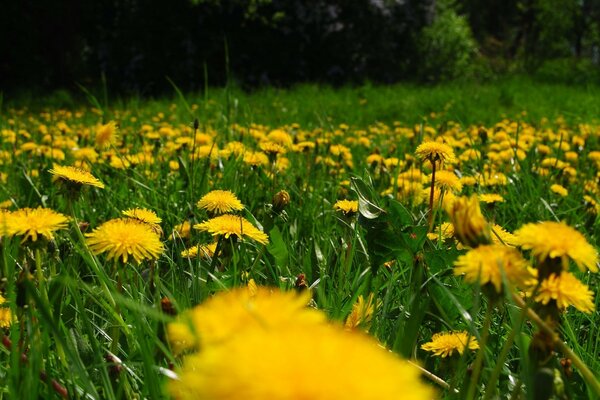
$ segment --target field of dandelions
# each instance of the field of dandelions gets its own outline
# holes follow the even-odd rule
[[[103,104],[89,94],[91,105],[43,108],[3,107],[0,120],[0,399],[160,399],[600,399],[600,318],[598,314],[598,251],[600,200],[600,124],[589,118],[534,118],[521,111],[508,117],[491,113],[492,121],[455,122],[449,113],[453,103],[407,120],[337,120],[327,117],[326,104],[311,117],[287,123],[285,99],[274,101],[272,115],[227,96],[189,101],[182,95],[171,101]],[[368,96],[360,93],[345,112],[356,115],[370,105]]]

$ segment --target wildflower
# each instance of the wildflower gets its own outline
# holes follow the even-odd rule
[[[124,219],[118,218],[106,222],[101,225],[92,232],[85,235],[87,238],[86,242],[90,249],[94,254],[107,253],[107,258],[117,260],[121,258],[125,264],[131,256],[137,264],[141,263],[144,259],[156,259],[163,253],[163,246],[157,233],[148,225],[140,221],[133,219]]]
[[[0,297],[0,328],[9,328],[13,321],[13,317],[10,308],[6,307],[6,300],[1,294]]]
[[[198,208],[206,210],[212,214],[217,215],[241,210],[245,207],[243,205],[233,192],[223,190],[213,190],[205,195],[198,201],[197,206]]]
[[[442,332],[434,334],[430,342],[423,344],[420,348],[426,351],[433,352],[433,355],[444,358],[453,355],[455,351],[462,355],[467,347],[470,350],[474,350],[479,349],[479,344],[475,338],[465,331],[458,332]]]
[[[356,214],[358,211],[358,201],[348,200],[340,200],[335,203],[333,207],[336,211],[340,211],[346,216],[350,216]]]
[[[468,246],[475,247],[479,244],[486,244],[490,243],[490,229],[488,224],[481,212],[479,201],[476,196],[469,197],[459,197],[455,199],[447,209],[447,211],[454,226],[456,236],[464,245]]]
[[[170,239],[174,240],[178,238],[185,239],[190,237],[191,231],[191,224],[189,221],[185,221],[180,224],[176,225],[173,229],[173,231],[171,234]]]
[[[558,184],[554,184],[550,186],[550,190],[555,193],[561,196],[562,197],[566,197],[568,194],[568,190],[562,186]]]
[[[273,196],[272,201],[273,210],[278,213],[282,211],[290,203],[290,196],[288,192],[284,190],[282,190],[278,192]]]
[[[143,208],[130,208],[130,209],[122,211],[122,214],[130,218],[135,219],[148,224],[153,225],[159,225],[162,221],[162,219],[156,215],[154,211]]]
[[[99,125],[96,129],[95,141],[98,147],[103,148],[109,147],[111,144],[115,144],[117,139],[117,127],[116,122],[111,121],[103,125]]]
[[[376,308],[376,307],[380,305],[379,302],[374,302],[374,295],[372,292],[365,301],[364,295],[359,295],[356,302],[353,305],[350,315],[346,318],[345,325],[346,329],[352,329],[356,328],[361,325],[367,325],[370,323]]]
[[[454,275],[465,275],[465,280],[470,283],[479,281],[481,285],[491,284],[497,293],[502,293],[502,281],[503,275],[506,276],[507,281],[520,288],[524,288],[531,284],[531,282],[534,277],[528,268],[527,262],[525,261],[517,250],[511,247],[500,245],[481,245],[476,248],[472,249],[457,259],[454,264]]]
[[[511,233],[507,231],[499,225],[493,224],[491,228],[492,232],[491,238],[494,244],[502,244],[510,246],[516,246],[516,236]]]
[[[453,191],[458,193],[462,190],[463,186],[458,177],[452,172],[444,170],[441,170],[436,173],[435,180],[435,187],[445,191]]]
[[[549,258],[553,259],[558,257],[562,262],[563,268],[568,270],[568,263],[569,259],[573,261],[581,271],[585,271],[586,268],[593,272],[598,272],[598,254],[595,248],[589,244],[583,235],[573,228],[562,222],[552,222],[546,221],[537,223],[530,223],[523,226],[515,232],[517,240],[517,244],[525,250],[531,250],[534,255],[542,262]]]
[[[442,143],[430,141],[431,142],[425,142],[418,146],[415,153],[418,158],[422,160],[429,159],[434,162],[438,160],[442,161],[442,162],[446,161],[450,163],[455,162],[455,155],[452,147]]]
[[[93,186],[102,189],[105,187],[104,184],[95,177],[89,172],[82,169],[70,166],[61,166],[55,164],[52,169],[49,170],[50,173],[54,175],[55,179],[59,179],[68,184],[72,185],[77,188],[86,185]]]
[[[181,252],[181,256],[185,258],[193,258],[200,257],[205,259],[208,258],[212,258],[214,255],[215,250],[216,252],[217,242],[211,244],[205,245],[197,245],[187,249]]]
[[[48,240],[54,239],[53,233],[58,230],[66,228],[69,220],[66,216],[51,209],[39,207],[34,209],[30,208],[23,208],[6,215],[6,228],[7,234],[11,236],[15,235],[19,236],[23,236],[22,242],[29,240],[33,242],[37,241],[38,237],[41,236]]]
[[[268,235],[258,229],[247,220],[240,216],[225,214],[193,226],[196,230],[209,232],[213,236],[223,235],[226,239],[232,236],[242,239],[243,235],[262,244],[269,244]]]
[[[250,286],[219,293],[200,305],[182,314],[177,321],[168,325],[167,330],[168,339],[174,352],[179,353],[188,350],[219,344],[232,339],[252,329],[278,329],[285,326],[295,325],[308,326],[325,323],[326,319],[324,314],[307,306],[311,298],[309,291],[300,293],[294,292],[283,292],[277,289],[248,285]]]
[[[220,345],[208,347],[196,354],[186,357],[179,373],[179,380],[170,381],[168,389],[172,396],[181,400],[198,398],[219,400],[239,398],[250,400],[268,399],[289,400],[299,399],[334,400],[351,398],[360,399],[399,399],[412,400],[431,399],[434,394],[432,389],[420,381],[420,370],[377,345],[374,340],[359,332],[348,332],[334,326],[324,325],[306,327],[295,324],[277,329],[251,329]]]
[[[483,193],[478,195],[479,201],[480,201],[487,204],[491,204],[499,202],[503,202],[505,201],[503,197],[501,195],[493,193]]]
[[[441,234],[441,239],[444,240],[448,239],[454,236],[454,226],[450,223],[446,223],[448,222],[444,223],[439,227],[433,230],[433,232],[429,232],[427,235],[428,238],[433,241],[438,240],[440,237],[440,232]]]
[[[581,311],[590,314],[594,311],[595,307],[593,300],[593,293],[586,285],[581,282],[571,273],[564,271],[559,274],[552,274],[546,279],[542,281],[535,295],[535,301],[539,302],[544,305],[548,304],[551,301],[556,301],[556,305],[561,309],[565,309],[572,306]]]

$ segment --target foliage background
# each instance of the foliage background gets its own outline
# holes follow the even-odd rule
[[[53,90],[59,88],[76,89],[76,85],[99,86],[104,82],[115,93],[150,95],[171,91],[167,76],[185,90],[199,89],[207,84],[218,85],[235,80],[246,88],[267,85],[285,86],[299,82],[324,82],[335,84],[372,82],[385,83],[404,81],[436,81],[466,77],[486,80],[510,72],[526,72],[544,80],[584,83],[600,82],[600,0],[308,0],[182,0],[170,1],[104,0],[94,1],[59,0],[51,2],[6,1],[0,14],[0,89],[6,93]]]

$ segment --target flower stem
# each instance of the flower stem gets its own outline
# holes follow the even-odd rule
[[[598,397],[600,397],[600,383],[594,374],[572,349],[563,342],[553,328],[548,325],[536,312],[531,309],[526,307],[525,303],[522,298],[517,295],[513,295],[516,304],[526,310],[527,317],[537,325],[539,329],[550,335],[556,347],[562,351],[565,356],[571,360],[573,365],[577,368],[584,379],[589,386]]]
[[[478,384],[483,362],[488,338],[490,329],[493,304],[488,301],[488,302],[485,314],[481,337],[480,348],[477,354],[468,388],[467,395],[464,399],[470,400],[474,398],[476,389]]]

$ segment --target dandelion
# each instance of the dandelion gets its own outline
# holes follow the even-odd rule
[[[120,258],[125,264],[131,256],[138,265],[145,259],[157,259],[162,253],[164,249],[159,236],[149,225],[134,219],[122,219],[118,218],[106,222],[101,225],[92,232],[85,235],[87,237],[86,242],[93,254],[107,253],[107,258],[117,260]]]
[[[209,233],[213,236],[218,236],[222,235],[226,239],[232,236],[240,239],[245,236],[262,244],[269,244],[268,235],[261,231],[244,218],[240,216],[225,214],[193,226],[196,229],[200,231],[205,231]]]
[[[10,308],[6,307],[6,300],[1,294],[0,297],[0,328],[9,328],[13,321],[13,317]]]
[[[197,206],[199,209],[203,209],[214,215],[223,214],[243,210],[244,206],[236,196],[235,194],[230,191],[222,190],[213,190],[205,195],[198,201]]]
[[[100,125],[96,128],[95,142],[98,147],[103,148],[109,147],[111,144],[115,144],[117,139],[117,126],[115,121],[111,121],[106,124]]]
[[[581,311],[590,314],[594,311],[595,307],[593,300],[593,293],[586,285],[581,282],[571,273],[564,271],[559,274],[552,274],[541,282],[538,289],[535,293],[535,301],[547,306],[550,301],[555,301],[559,309],[565,309],[572,306]]]
[[[528,269],[528,265],[517,250],[511,247],[500,245],[481,245],[476,248],[472,249],[457,259],[454,264],[454,275],[464,275],[465,281],[472,283],[479,281],[482,286],[488,284],[492,285],[497,293],[501,293],[502,289],[503,275],[506,276],[507,281],[520,288],[524,288],[529,286],[534,278],[532,272]]]
[[[130,218],[138,220],[147,224],[154,225],[159,225],[162,221],[162,219],[156,215],[154,211],[143,208],[131,208],[123,211],[122,210],[122,214]]]
[[[479,194],[478,199],[479,197],[479,201],[488,204],[492,204],[501,202],[505,202],[504,197],[498,194],[492,193],[481,193],[483,194]]]
[[[54,232],[61,229],[65,229],[69,220],[66,216],[51,209],[39,207],[34,209],[30,208],[24,208],[5,215],[6,231],[9,236],[23,236],[22,242],[29,240],[34,243],[41,236],[48,240],[54,239]]]
[[[380,302],[374,301],[374,295],[372,292],[365,301],[364,295],[359,295],[356,302],[353,305],[351,312],[346,319],[345,324],[346,329],[353,329],[358,327],[361,325],[369,325],[371,321],[376,308],[380,306]]]
[[[277,289],[248,285],[250,286],[219,293],[200,305],[182,314],[177,321],[168,325],[167,330],[167,336],[172,349],[176,353],[222,343],[253,329],[276,329],[293,325],[308,326],[326,323],[326,319],[324,314],[307,306],[311,298],[309,291],[300,293],[294,292],[283,292]]]
[[[173,230],[169,238],[170,239],[174,240],[179,238],[184,239],[190,238],[192,225],[189,221],[185,221],[180,224],[174,226]]]
[[[458,177],[452,172],[444,170],[437,171],[435,182],[435,187],[441,190],[446,191],[452,191],[458,193],[462,190],[463,186]]]
[[[562,197],[566,197],[568,194],[568,190],[564,187],[562,185],[556,184],[554,184],[550,186],[550,190],[554,193],[555,193]]]
[[[434,162],[439,160],[443,162],[446,161],[450,163],[455,162],[455,155],[452,147],[442,143],[430,141],[431,142],[425,142],[418,146],[415,152],[415,154],[419,159],[423,160],[428,159]]]
[[[306,327],[295,324],[277,329],[251,329],[220,345],[208,347],[196,354],[186,357],[179,373],[179,379],[171,381],[168,388],[172,396],[179,399],[208,399],[219,400],[241,398],[248,400],[276,399],[281,400],[310,399],[316,400],[361,399],[392,399],[419,400],[430,399],[434,396],[433,389],[420,381],[420,370],[377,345],[375,341],[362,333],[345,331],[334,326],[324,325]]]
[[[572,259],[581,271],[585,271],[586,268],[593,272],[598,272],[598,255],[597,251],[585,238],[581,233],[563,222],[556,222],[546,221],[544,222],[526,224],[515,232],[517,244],[525,250],[531,250],[533,255],[537,257],[540,262],[544,262],[547,258],[554,259],[561,259],[564,270],[568,269],[568,261]]]
[[[197,245],[187,249],[181,252],[181,256],[185,258],[194,258],[198,257],[206,259],[213,257],[217,246],[217,242],[211,244],[205,245]]]
[[[431,352],[436,356],[444,358],[451,356],[456,352],[461,355],[462,355],[467,347],[470,350],[475,350],[479,349],[478,341],[466,331],[459,331],[455,332],[442,332],[434,334],[430,342],[426,343],[421,346],[421,349]]]
[[[476,196],[469,197],[459,197],[455,199],[447,209],[447,211],[454,226],[456,236],[465,246],[475,247],[479,244],[489,244],[491,240],[490,235],[490,227],[481,212],[479,201]]]
[[[502,244],[510,246],[515,246],[517,242],[516,236],[509,232],[499,225],[493,224],[491,228],[492,233],[491,237],[493,244]]]
[[[77,189],[84,185],[93,186],[102,189],[105,187],[103,183],[86,170],[70,166],[61,166],[55,164],[49,171],[55,178],[64,182],[67,184],[72,186]]]
[[[346,216],[351,216],[357,213],[358,211],[358,201],[348,200],[340,200],[335,203],[333,207],[336,211],[340,211]]]

